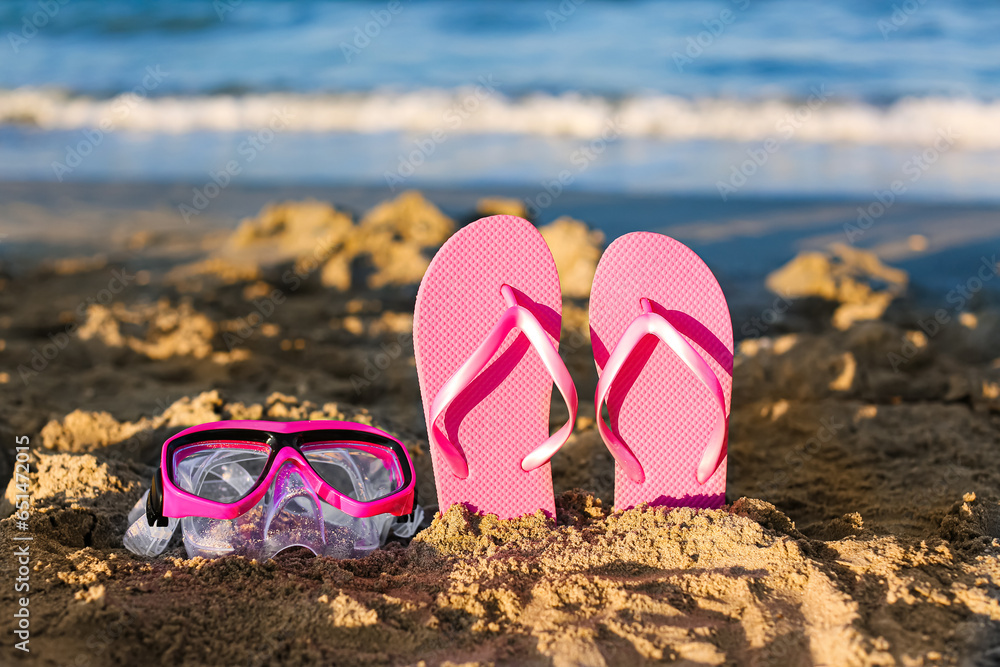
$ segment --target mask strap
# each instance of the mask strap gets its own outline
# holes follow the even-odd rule
[[[129,513],[129,526],[123,539],[124,546],[130,551],[138,555],[148,557],[160,555],[165,549],[173,535],[179,523],[179,518],[166,518],[167,522],[165,526],[149,525],[146,514],[147,502],[150,491],[146,491]]]

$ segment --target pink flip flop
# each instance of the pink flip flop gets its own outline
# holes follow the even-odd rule
[[[645,502],[651,505],[715,508],[723,505],[726,487],[726,451],[732,384],[733,354],[732,322],[726,300],[712,272],[692,250],[676,240],[660,234],[641,232],[621,236],[606,249],[599,263],[593,283],[590,304],[590,324],[595,359],[600,377],[595,398],[598,431],[616,460],[615,509],[624,510]],[[600,416],[606,404],[611,425]]]
[[[554,259],[541,235],[528,220],[502,215],[484,218],[461,229],[446,242],[432,260],[420,284],[414,315],[414,349],[441,512],[460,502],[474,511],[509,519],[541,510],[554,517],[554,497],[549,459],[566,442],[576,421],[577,393],[557,350],[561,327],[561,290]],[[549,411],[553,381],[569,407],[570,418],[555,434],[549,435]]]

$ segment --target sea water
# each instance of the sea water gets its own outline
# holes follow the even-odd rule
[[[517,185],[555,196],[564,189],[654,193],[687,192],[730,198],[767,194],[873,196],[897,185],[908,199],[986,200],[1000,197],[1000,4],[973,0],[816,3],[790,0],[695,0],[666,3],[563,0],[559,2],[339,2],[236,0],[157,2],[30,1],[0,4],[0,178],[7,180],[97,180],[373,184],[391,191],[420,186]]]

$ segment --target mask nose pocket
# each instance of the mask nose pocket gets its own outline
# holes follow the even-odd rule
[[[307,482],[303,479],[295,465],[289,462],[284,464],[277,472],[265,501],[265,511],[263,531],[264,541],[263,558],[268,558],[289,547],[300,546],[310,549],[314,554],[323,555],[326,548],[325,526],[321,501]]]

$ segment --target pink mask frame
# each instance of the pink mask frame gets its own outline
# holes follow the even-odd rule
[[[412,461],[405,446],[386,432],[366,425],[353,422],[326,420],[283,422],[256,420],[227,420],[190,427],[165,441],[161,453],[161,465],[154,476],[146,507],[146,518],[149,526],[166,526],[169,518],[202,517],[225,520],[239,517],[258,504],[267,492],[277,472],[290,463],[323,501],[355,518],[365,518],[387,513],[398,517],[412,513],[414,506],[415,476]],[[222,503],[199,497],[181,489],[173,482],[175,452],[204,444],[202,449],[216,447],[237,448],[242,445],[259,451],[263,447],[269,448],[268,458],[259,478],[243,497],[231,503]],[[301,448],[316,443],[340,443],[375,455],[400,472],[402,478],[400,488],[387,496],[369,501],[362,501],[351,498],[324,481],[303,455]]]

